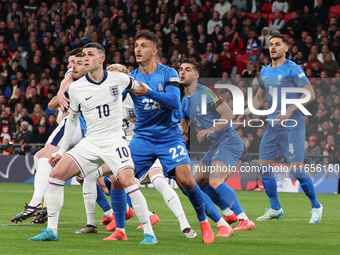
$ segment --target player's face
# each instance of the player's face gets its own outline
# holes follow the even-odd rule
[[[73,67],[73,79],[76,80],[80,78],[86,74],[85,67],[84,68],[82,57],[77,57],[73,60],[75,60],[75,63]]]
[[[180,68],[179,74],[180,78],[180,84],[185,87],[186,87],[190,86],[191,82],[199,77],[199,75],[194,69],[192,64],[187,63],[183,63]]]
[[[86,72],[91,72],[97,69],[102,66],[103,62],[105,61],[105,57],[102,51],[101,51],[96,48],[84,48],[82,51],[83,56],[82,61],[83,59],[83,63]]]
[[[134,50],[136,58],[136,62],[139,64],[141,63],[150,61],[157,52],[157,50],[154,44],[154,43],[147,39],[143,38],[139,38],[135,43],[135,48]]]
[[[285,56],[285,54],[288,50],[288,46],[284,43],[283,42],[281,38],[274,38],[272,39],[271,39],[269,48],[270,52],[270,57],[275,61]]]
[[[74,62],[75,56],[76,55],[71,55],[73,56],[69,56],[68,61],[68,69],[73,68],[75,61]]]

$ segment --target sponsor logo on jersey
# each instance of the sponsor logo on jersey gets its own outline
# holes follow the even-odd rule
[[[200,108],[198,104],[196,104],[196,110],[198,114],[200,112]]]
[[[278,76],[278,80],[276,81],[281,81],[282,75],[280,73]]]
[[[177,82],[181,82],[178,80],[180,79],[176,77],[172,77],[171,76],[170,81]]]
[[[305,76],[305,73],[301,73],[298,75],[299,77],[300,78]]]
[[[111,95],[114,97],[118,97],[119,95],[119,90],[118,85],[114,86],[111,86],[109,87]]]
[[[160,92],[164,90],[163,87],[162,83],[158,83],[158,89]]]

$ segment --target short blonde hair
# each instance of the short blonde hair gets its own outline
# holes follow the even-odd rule
[[[116,71],[121,72],[127,74],[129,73],[128,69],[126,68],[127,67],[121,64],[112,64],[110,65],[105,69],[108,71]]]

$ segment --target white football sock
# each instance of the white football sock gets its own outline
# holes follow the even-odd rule
[[[61,180],[53,178],[49,178],[49,183],[46,201],[47,205],[48,217],[48,221],[47,228],[52,229],[54,234],[56,234],[58,228],[59,214],[64,202],[64,184],[65,182]]]
[[[36,206],[40,203],[41,203],[43,196],[44,196],[49,185],[49,175],[53,168],[52,167],[49,163],[49,160],[46,158],[40,158],[37,165],[37,171],[35,175],[34,186],[34,193],[32,198],[29,204],[31,206]]]
[[[83,196],[86,214],[87,214],[87,225],[89,225],[96,226],[95,215],[96,201],[97,197],[97,193],[96,180],[99,178],[98,171],[94,171],[88,175],[84,178],[83,187]]]
[[[229,216],[233,215],[234,213],[230,208],[226,208],[226,209],[222,211],[223,215],[228,217]]]
[[[217,226],[218,227],[222,226],[226,226],[226,227],[230,226],[223,218],[222,216],[218,222],[216,222]]]
[[[33,169],[37,171],[39,159],[40,159],[38,156],[34,155],[34,162]]]
[[[105,216],[108,217],[112,217],[113,215],[113,210],[111,209],[105,212],[104,213]]]
[[[237,216],[238,220],[249,220],[249,219],[245,213],[243,212],[238,215]]]
[[[165,178],[162,174],[157,174],[153,176],[152,175],[151,181],[152,183],[160,194],[162,195],[165,202],[170,209],[178,219],[178,220],[180,224],[180,228],[182,231],[186,228],[191,228],[190,225],[187,220],[183,209],[179,198],[177,194],[169,185]]]
[[[149,234],[153,236],[154,236],[154,233],[149,219],[147,203],[145,198],[139,189],[137,183],[126,188],[125,191],[130,197],[132,202],[133,208],[138,218],[138,220],[142,223],[143,227],[144,234]]]
[[[125,228],[118,228],[117,226],[117,230],[119,230],[125,234],[126,232],[125,233]]]

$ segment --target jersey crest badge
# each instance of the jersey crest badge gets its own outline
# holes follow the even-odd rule
[[[135,115],[135,109],[133,108],[129,108],[125,110],[127,111],[127,116],[130,117],[134,117]]]
[[[118,85],[114,86],[109,87],[111,95],[114,97],[118,97],[119,95],[119,90]]]

